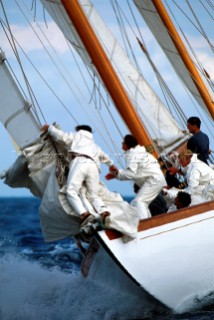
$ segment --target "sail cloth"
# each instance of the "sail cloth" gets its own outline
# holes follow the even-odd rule
[[[126,91],[132,103],[139,115],[149,135],[156,143],[160,150],[169,146],[170,145],[172,150],[174,142],[185,137],[184,135],[168,111],[159,98],[132,64],[125,53],[98,14],[89,0],[79,1],[93,29],[105,51]],[[78,52],[82,59],[90,68],[94,68],[88,53],[84,50],[84,46],[77,33],[64,8],[60,1],[52,1],[40,0],[43,4],[62,31],[66,37]]]
[[[178,51],[170,36],[170,33],[165,26],[160,17],[153,3],[153,1],[149,0],[133,0],[145,21],[164,52],[169,60],[174,69],[180,78],[181,78],[185,85],[201,107],[210,117],[207,108],[193,80]],[[212,101],[214,101],[214,96],[213,92],[210,87],[208,82],[203,73],[202,73],[199,68],[197,70],[199,74],[203,81],[203,82],[211,97]]]
[[[1,100],[0,117],[0,121],[1,121],[12,138],[21,150],[34,141],[38,138],[41,133],[39,129],[40,128],[39,124],[33,115],[30,109],[30,104],[23,97],[12,76],[10,72],[5,63],[4,55],[2,53],[0,56],[0,84]]]
[[[70,205],[67,199],[66,188],[66,175],[64,169],[67,163],[65,158],[63,162],[61,156],[64,152],[66,145],[61,142],[53,144],[52,140],[47,138],[47,132],[40,137],[40,139],[30,146],[24,149],[22,154],[18,156],[16,161],[6,173],[4,179],[4,183],[15,188],[28,188],[32,194],[41,199],[41,204],[39,210],[41,227],[45,241],[55,241],[70,236],[74,236],[78,234],[80,230],[80,220],[79,216]],[[139,219],[137,209],[131,206],[128,202],[124,201],[121,195],[117,193],[109,191],[104,184],[100,182],[99,195],[111,213],[108,223],[108,228],[116,229],[126,236],[133,238],[137,236],[138,225]],[[87,191],[83,186],[81,192],[81,197],[87,209],[97,217],[97,214],[87,199]],[[65,175],[65,179],[61,179],[62,175]]]
[[[52,169],[44,194],[39,211],[40,211],[40,221],[43,234],[45,241],[49,242],[58,240],[69,236],[73,236],[79,234],[80,223],[80,219],[68,202],[65,187],[60,189],[56,178],[55,171]],[[101,182],[100,185],[99,195],[112,214],[111,215],[108,221],[107,226],[108,228],[117,230],[128,237],[135,238],[137,235],[139,219],[137,209],[128,204],[119,194],[109,191]],[[81,196],[84,200],[84,204],[89,208],[91,213],[97,216],[87,199],[85,190],[82,187]]]

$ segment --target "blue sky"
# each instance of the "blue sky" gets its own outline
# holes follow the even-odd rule
[[[53,91],[59,95],[60,99],[64,100],[66,106],[72,106],[72,112],[76,119],[84,123],[94,119],[94,115],[89,115],[89,120],[87,115],[78,115],[79,103],[77,99],[67,93],[65,81],[59,75],[55,73],[56,69],[52,62],[50,65],[48,55],[43,50],[40,42],[33,34],[31,27],[23,20],[18,12],[17,6],[15,0],[6,0],[4,3],[9,20],[12,25],[12,29],[20,44],[27,54],[29,54],[41,72],[45,74],[46,80],[49,84],[53,85]],[[67,131],[72,130],[76,123],[68,115],[62,106],[59,107],[59,102],[56,98],[44,84],[40,84],[39,76],[35,76],[29,63],[25,60],[24,65],[32,86],[35,90],[43,110],[45,119],[41,121],[51,123],[56,121],[62,125],[63,130]],[[165,58],[162,52],[156,50],[157,44],[150,33],[146,28],[142,20],[141,28],[151,53],[152,58],[156,63],[163,74],[165,79],[169,82],[172,88],[176,88],[176,95],[182,101],[182,92],[176,81],[172,76],[172,70]],[[65,68],[69,68],[73,77],[77,83],[80,76],[76,66],[71,62],[69,49],[63,37],[54,23],[46,15],[48,22],[48,30],[46,30],[54,48],[63,60],[65,64]],[[4,127],[0,124],[1,152],[0,171],[8,168],[15,161],[17,154],[13,144]],[[206,51],[201,37],[195,34],[192,28],[186,26],[186,29],[191,37],[194,46],[210,74],[214,81],[214,58]],[[105,20],[109,23],[112,30],[119,38],[119,32],[116,28],[116,22],[110,10],[110,1],[104,0],[92,1]],[[145,77],[154,88],[159,93],[161,89],[157,86],[157,82],[147,62],[141,53],[140,60]],[[0,196],[11,196],[30,195],[29,191],[22,189],[12,189],[0,181]],[[16,70],[15,62],[11,54],[10,48],[1,30],[0,29],[1,49],[5,51],[8,59]],[[44,28],[45,24],[42,7],[37,2],[36,16]],[[95,127],[95,138],[107,153],[109,152],[98,132]],[[131,185],[123,183],[123,193],[128,194],[133,191]],[[109,185],[111,189],[121,191],[121,183],[115,183]],[[118,122],[122,128],[122,135],[127,133],[126,129],[118,117]],[[192,111],[187,104],[186,109],[188,116],[192,115]],[[119,149],[121,144],[121,137],[115,139]],[[77,88],[72,84],[73,95],[77,92]],[[209,22],[205,20],[209,24],[210,34],[213,38]],[[37,24],[33,22],[34,28],[38,28]],[[199,0],[193,0],[197,2],[198,6],[200,5]],[[112,128],[113,136],[115,129]],[[19,1],[20,5],[23,2]],[[204,132],[207,129],[203,128]],[[67,82],[71,81],[66,79]]]

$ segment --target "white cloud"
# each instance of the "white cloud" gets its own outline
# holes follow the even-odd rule
[[[212,53],[206,40],[201,36],[191,36],[190,35],[189,40],[198,60],[207,72],[212,80],[214,80],[214,64],[213,53]],[[211,38],[210,40],[212,44],[214,42]]]
[[[214,63],[213,59],[210,55],[205,52],[197,52],[197,54],[198,58],[206,71],[209,75],[212,81],[214,81]]]
[[[14,37],[16,41],[19,45],[26,53],[30,53],[30,52],[42,50],[44,45],[46,48],[50,47],[49,41],[54,49],[60,53],[64,53],[68,51],[68,47],[64,37],[54,22],[48,23],[48,29],[45,24],[46,23],[41,23],[39,28],[35,21],[32,25],[32,27],[28,26],[19,25],[15,24],[11,25],[11,29]],[[7,57],[11,52],[11,48],[5,36],[2,33],[1,37],[3,41],[1,45],[2,49],[7,52]],[[47,37],[45,39],[44,33]],[[42,28],[43,32],[40,32]]]

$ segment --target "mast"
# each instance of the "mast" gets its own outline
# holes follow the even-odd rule
[[[157,154],[153,147],[152,142],[137,114],[134,108],[115,71],[103,49],[97,37],[87,19],[82,9],[77,0],[61,0],[62,3],[67,13],[75,27],[93,63],[98,71],[100,76],[113,100],[118,111],[127,125],[131,133],[137,138],[138,142],[146,147],[147,151],[151,152],[153,155],[157,156]]]
[[[152,0],[153,4],[155,7],[161,19],[165,26],[168,31],[170,37],[179,53],[181,58],[183,61],[193,80],[198,90],[198,91],[202,98],[205,104],[213,119],[214,119],[214,102],[211,97],[193,62],[178,33],[163,4],[161,0]]]

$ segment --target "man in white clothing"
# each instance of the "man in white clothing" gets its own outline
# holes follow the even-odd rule
[[[130,135],[125,135],[122,145],[122,148],[125,152],[126,168],[125,170],[121,169],[120,170],[114,166],[110,168],[110,173],[106,175],[106,179],[109,180],[115,178],[119,180],[133,180],[135,184],[139,186],[139,190],[135,198],[132,200],[131,205],[135,206],[138,210],[139,215],[139,219],[151,217],[151,214],[148,207],[149,205],[156,197],[160,192],[163,187],[166,183],[164,176],[161,170],[158,162],[151,154],[146,151],[145,147],[139,145],[137,140],[134,136]]]
[[[80,217],[82,221],[82,226],[84,225],[94,218],[89,212],[83,202],[80,195],[80,190],[83,185],[86,187],[88,199],[97,213],[100,215],[102,222],[105,217],[110,215],[110,213],[100,197],[98,196],[99,182],[99,174],[100,162],[106,163],[109,167],[113,165],[113,161],[102,151],[100,147],[95,144],[92,133],[91,127],[86,125],[80,125],[75,127],[76,133],[65,133],[52,125],[44,125],[41,131],[47,131],[54,140],[59,141],[63,141],[68,147],[72,160],[69,168],[69,172],[67,180],[67,197],[71,206]]]
[[[183,150],[179,155],[179,161],[186,176],[187,186],[186,188],[182,189],[183,192],[188,192],[191,196],[191,205],[196,204],[210,200],[214,199],[214,170],[208,165],[202,161],[197,158],[197,154],[193,154],[191,150]],[[167,196],[172,199],[175,198],[176,194],[180,191],[179,189],[173,188],[174,189],[164,190],[167,192]]]

